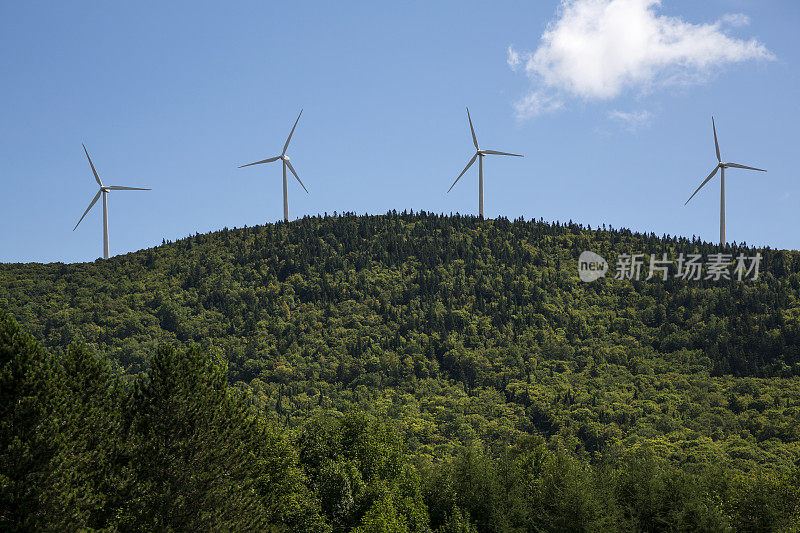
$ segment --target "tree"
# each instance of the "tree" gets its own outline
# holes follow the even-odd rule
[[[163,347],[151,358],[147,374],[138,379],[127,402],[125,439],[129,444],[130,475],[120,513],[119,526],[127,530],[152,530],[156,529],[261,531],[270,527],[306,527],[313,530],[321,527],[313,500],[304,489],[304,481],[291,449],[282,438],[251,414],[245,399],[226,387],[227,367],[194,347],[185,351]]]

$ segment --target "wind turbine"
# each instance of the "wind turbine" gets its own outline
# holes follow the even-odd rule
[[[108,221],[107,198],[107,194],[113,190],[152,190],[145,188],[138,188],[122,186],[104,186],[97,172],[87,151],[85,145],[83,145],[84,150],[89,161],[94,177],[100,188],[72,231],[75,231],[80,223],[102,194],[103,204],[103,224],[104,236],[103,240],[104,250],[104,259],[108,259],[110,254],[109,247]]]
[[[237,168],[242,168],[254,165],[273,162],[278,160],[282,160],[283,172],[283,201],[284,221],[288,222],[288,206],[287,183],[287,166],[308,195],[308,191],[300,179],[297,173],[291,164],[289,156],[285,155],[294,132],[303,110],[302,109],[287,139],[282,152],[281,155],[270,158],[260,161],[240,166]]]
[[[483,171],[483,157],[486,155],[496,155],[509,156],[524,157],[523,155],[508,153],[492,150],[480,149],[472,123],[468,108],[467,112],[473,141],[476,151],[464,169],[456,179],[447,192],[449,193],[459,180],[478,158],[479,166],[479,214],[482,219],[484,216]]]
[[[714,134],[715,147],[718,164],[704,181],[700,185],[684,204],[685,205],[696,195],[698,191],[720,171],[721,175],[720,217],[720,246],[726,245],[726,218],[725,195],[725,168],[738,168],[764,172],[765,170],[733,163],[722,162],[717,137],[714,120],[712,116],[712,126]]]

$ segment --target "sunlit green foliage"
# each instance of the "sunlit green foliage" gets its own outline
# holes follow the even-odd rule
[[[800,253],[765,249],[758,281],[622,281],[606,278],[586,285],[577,278],[576,258],[591,249],[612,262],[618,253],[714,253],[718,248],[699,241],[559,224],[391,213],[384,216],[320,217],[203,235],[91,264],[0,265],[0,305],[42,344],[41,348],[3,317],[0,521],[26,528],[70,529],[78,523],[90,528],[204,530],[457,531],[772,530],[797,524],[800,495]],[[735,246],[729,252],[755,254],[751,248]]]

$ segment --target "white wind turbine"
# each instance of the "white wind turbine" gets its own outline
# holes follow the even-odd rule
[[[467,112],[473,141],[476,151],[464,169],[456,179],[447,192],[449,193],[466,171],[470,168],[477,158],[479,162],[479,214],[482,219],[484,216],[483,171],[483,157],[486,155],[496,155],[509,156],[524,157],[523,155],[508,153],[492,150],[480,149],[472,123],[468,108]]]
[[[283,201],[284,221],[288,222],[288,206],[287,183],[287,166],[308,195],[308,191],[300,179],[297,173],[291,164],[289,156],[285,155],[294,131],[303,111],[302,109],[287,139],[282,152],[281,155],[270,158],[260,161],[240,166],[239,168],[260,164],[273,162],[278,160],[282,160],[283,172]]]
[[[715,147],[718,164],[704,181],[700,185],[684,204],[685,205],[696,195],[698,191],[720,171],[721,175],[720,217],[720,246],[726,245],[726,217],[725,194],[725,168],[738,168],[764,172],[765,170],[733,163],[722,162],[717,137],[714,120],[712,116],[712,126],[714,134]]]
[[[152,190],[145,188],[138,188],[122,186],[104,186],[101,180],[84,145],[83,147],[89,162],[95,178],[100,188],[83,214],[76,225],[73,229],[74,232],[80,223],[102,194],[103,202],[103,226],[104,234],[103,239],[104,255],[104,259],[108,259],[110,254],[109,247],[108,219],[107,198],[107,194],[113,190]]]

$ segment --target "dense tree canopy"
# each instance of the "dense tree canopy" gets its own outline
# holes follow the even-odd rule
[[[716,254],[719,247],[693,240],[566,224],[391,213],[383,216],[328,216],[194,236],[155,248],[88,264],[0,264],[1,353],[0,526],[15,524],[21,529],[96,529],[380,531],[727,530],[789,527],[798,520],[800,445],[800,253],[733,246],[725,253],[763,254],[758,280],[615,280],[612,275],[588,284],[577,279],[577,257],[589,249],[612,261],[619,253]]]

